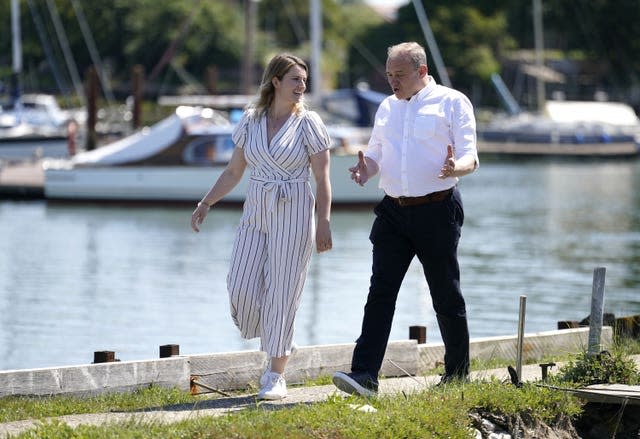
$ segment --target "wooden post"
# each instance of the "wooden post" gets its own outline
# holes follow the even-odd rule
[[[94,354],[94,359],[93,363],[102,363],[113,362],[117,361],[115,358],[115,352],[113,351],[95,351]]]
[[[526,307],[526,296],[522,295],[520,297],[519,321],[518,328],[517,351],[516,366],[516,370],[518,381],[522,381],[522,364],[523,344],[525,323]]]
[[[557,329],[560,330],[576,328],[580,327],[580,325],[579,321],[558,321],[557,324]]]
[[[542,381],[545,382],[547,381],[548,373],[548,369],[551,367],[557,366],[555,362],[551,362],[547,363],[542,363],[538,365],[541,367],[541,371]]]
[[[618,318],[615,319],[614,327],[614,331],[615,335],[621,337],[636,338],[640,337],[640,315],[636,315],[634,316],[630,316]]]
[[[91,66],[87,69],[86,76],[87,113],[87,131],[86,144],[85,146],[86,150],[91,150],[95,149],[97,142],[96,128],[97,120],[98,76],[94,66]]]
[[[598,267],[594,269],[592,290],[591,311],[589,321],[588,352],[590,356],[598,354],[601,350],[601,335],[603,320],[604,296],[605,267]]]
[[[207,67],[206,71],[206,75],[205,82],[207,90],[209,94],[214,95],[217,93],[218,71],[217,66],[213,65]]]
[[[144,71],[143,66],[138,64],[133,67],[132,74],[132,82],[133,106],[132,128],[135,130],[142,125],[142,105],[143,99],[144,77]]]
[[[159,354],[160,358],[168,358],[170,357],[179,355],[179,345],[175,344],[170,344],[166,345],[161,345],[159,348]]]
[[[426,327],[424,326],[410,326],[409,329],[409,339],[413,340],[417,340],[417,344],[422,344],[426,343]]]

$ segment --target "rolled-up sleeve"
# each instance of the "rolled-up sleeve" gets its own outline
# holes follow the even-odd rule
[[[475,160],[476,166],[479,166],[479,161],[477,147],[476,122],[472,104],[466,96],[460,94],[459,98],[454,101],[453,106],[454,119],[453,122],[453,138],[455,146],[455,158],[458,160],[465,156],[471,156]]]
[[[388,121],[390,108],[388,100],[384,100],[376,111],[374,123],[366,152],[363,154],[380,165],[382,158],[383,132]]]

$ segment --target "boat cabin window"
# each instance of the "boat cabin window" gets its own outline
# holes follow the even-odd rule
[[[198,136],[192,139],[185,147],[183,153],[183,160],[186,164],[193,165],[199,165],[201,166],[226,164],[230,159],[234,148],[234,144],[231,138],[231,134],[221,134],[219,135],[210,135]]]

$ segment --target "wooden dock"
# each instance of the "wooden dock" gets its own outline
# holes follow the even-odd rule
[[[640,405],[640,386],[635,385],[613,384],[597,384],[588,386],[584,388],[576,389],[568,389],[558,388],[556,389],[566,391],[580,398],[591,402],[607,404],[621,404]]]
[[[30,160],[20,162],[10,163],[0,162],[0,199],[40,199],[44,198],[44,173],[41,160]]]

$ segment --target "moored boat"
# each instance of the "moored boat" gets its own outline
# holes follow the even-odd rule
[[[45,94],[27,94],[20,96],[19,103],[0,103],[0,160],[11,161],[22,160],[37,157],[53,157],[58,158],[67,157],[76,152],[75,148],[80,144],[80,140],[74,137],[70,146],[69,137],[74,135],[70,130],[69,123],[75,123],[76,130],[81,127],[81,121],[78,116],[60,108],[54,96]],[[78,130],[74,134],[78,136]]]
[[[234,146],[231,137],[233,125],[217,120],[215,111],[207,108],[179,106],[174,114],[152,126],[98,149],[80,153],[68,159],[43,161],[45,198],[52,200],[95,201],[195,202],[200,199],[223,171],[230,157]],[[366,135],[359,130],[342,127],[330,127],[333,143],[331,165],[331,179],[334,204],[349,204],[374,203],[384,196],[374,180],[361,187],[352,182],[347,168],[356,164],[357,158],[350,150],[355,136]],[[242,180],[222,201],[229,203],[240,203],[244,201],[249,172],[245,172]]]
[[[640,121],[631,107],[626,104],[617,102],[579,101],[546,101],[545,110],[542,114],[522,112],[510,116],[496,117],[487,124],[478,124],[478,149],[480,155],[551,157],[597,157],[622,158],[640,156]]]

